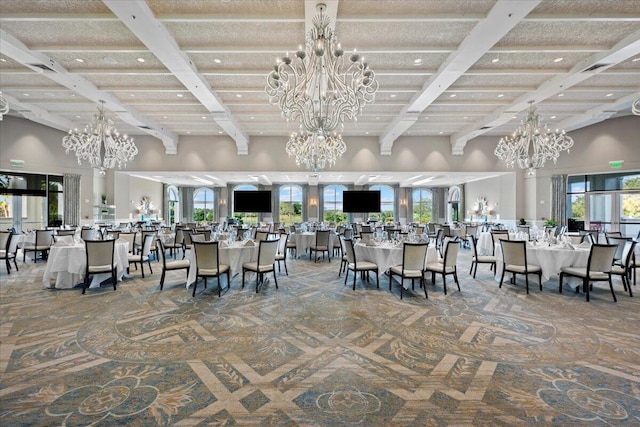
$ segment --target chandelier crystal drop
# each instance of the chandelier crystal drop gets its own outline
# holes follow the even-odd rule
[[[336,134],[327,136],[322,133],[293,133],[286,145],[286,152],[291,157],[295,156],[296,164],[299,167],[303,165],[310,171],[316,172],[324,169],[327,164],[331,167],[335,165],[336,161],[346,152],[346,145],[341,136]]]
[[[102,174],[106,173],[106,169],[113,169],[117,163],[119,169],[138,154],[138,150],[132,139],[126,135],[120,135],[114,125],[113,121],[106,116],[104,110],[104,101],[100,101],[101,103],[93,120],[81,134],[77,129],[71,130],[63,139],[62,144],[67,154],[71,151],[75,152],[79,164],[84,160],[88,160],[92,167],[100,170]]]
[[[512,135],[501,138],[494,152],[497,157],[505,161],[508,166],[513,167],[517,164],[519,168],[528,170],[531,175],[535,173],[535,169],[543,168],[547,160],[552,160],[556,163],[561,151],[568,150],[574,145],[573,139],[567,135],[564,130],[551,131],[546,125],[541,124],[540,116],[536,113],[536,109],[533,105],[533,101],[529,101],[530,105],[527,116]]]
[[[268,76],[265,90],[271,103],[279,106],[284,117],[288,120],[299,122],[308,133],[322,132],[327,134],[334,131],[344,119],[355,120],[366,103],[373,102],[378,86],[375,75],[363,58],[355,50],[345,61],[345,53],[338,42],[335,34],[330,27],[330,18],[323,13],[326,9],[326,5],[320,4],[315,7],[320,13],[313,18],[313,27],[306,36],[306,49],[300,47],[293,58],[288,55],[278,60],[273,69]]]
[[[3,97],[1,91],[0,94],[0,121],[4,120],[3,119],[3,115],[6,115],[9,111],[9,105],[6,99]]]

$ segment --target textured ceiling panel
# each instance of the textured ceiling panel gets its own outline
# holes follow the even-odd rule
[[[501,40],[495,45],[501,47],[512,46],[552,46],[556,45],[565,46],[572,46],[595,45],[611,47],[619,40],[635,31],[640,30],[640,23],[636,22],[521,22]]]
[[[548,79],[548,75],[536,75],[534,71],[530,74],[518,75],[465,75],[456,80],[454,84],[450,87],[451,89],[480,88],[503,88],[507,89],[511,87],[519,88],[524,87],[529,87],[533,89],[541,84]]]
[[[633,0],[544,0],[534,9],[533,14],[539,14],[560,15],[562,14],[571,15],[578,11],[583,15],[587,16],[591,14],[620,14],[632,16],[640,16],[640,2]]]
[[[203,46],[207,47],[213,45],[222,48],[236,47],[237,48],[249,46],[253,49],[268,48],[275,44],[279,46],[289,46],[292,42],[292,36],[295,36],[294,42],[298,39],[301,44],[304,40],[304,23],[290,23],[285,26],[276,22],[257,22],[247,25],[245,23],[227,22],[208,23],[198,22],[183,23],[167,22],[164,25],[180,46],[187,46],[192,47]],[[292,50],[297,48],[297,43],[292,46]]]
[[[107,72],[115,72],[119,71],[130,72],[137,72],[160,71],[165,73],[169,72],[159,60],[151,53],[147,51],[133,52],[91,52],[83,51],[69,52],[58,51],[54,52],[49,52],[48,56],[55,60],[66,69],[71,72],[78,73],[82,73],[87,70],[94,72],[99,70]],[[84,62],[78,62],[79,58]]]
[[[578,53],[562,52],[519,52],[513,53],[495,52],[487,53],[476,62],[470,69],[470,71],[501,70],[552,70],[556,72],[567,71],[575,65],[593,55],[591,52]]]
[[[148,88],[160,90],[164,89],[169,90],[184,90],[184,87],[180,81],[172,75],[102,75],[91,74],[83,76],[101,89],[116,91],[117,90],[128,90],[144,89]]]
[[[304,14],[304,2],[300,1],[284,0],[266,0],[252,1],[250,10],[247,10],[247,3],[242,1],[206,0],[154,0],[149,2],[149,6],[155,15],[205,15],[214,14],[219,17],[227,17],[260,16],[264,18],[298,18]]]
[[[428,17],[434,14],[479,14],[486,15],[494,4],[495,0],[448,0],[444,1],[440,0],[400,0],[390,1],[368,0],[366,1],[344,1],[340,3],[338,11],[339,15],[345,15],[351,17],[356,17],[365,15],[417,17]]]
[[[2,0],[1,5],[3,14],[9,14],[13,13],[20,14],[48,14],[52,13],[61,14],[69,13],[82,14],[104,13],[113,16],[109,9],[100,1],[94,0],[66,0],[62,1],[58,0],[54,1],[50,0]]]

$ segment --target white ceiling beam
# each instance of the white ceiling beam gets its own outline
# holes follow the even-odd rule
[[[484,19],[479,22],[464,39],[456,51],[449,55],[446,61],[442,64],[437,73],[430,78],[419,93],[412,100],[400,116],[403,117],[407,114],[418,114],[423,111],[484,55],[487,51],[505,35],[539,4],[541,0],[514,1],[498,0]],[[394,141],[406,130],[407,121],[400,119],[396,119],[388,126],[380,137],[380,151],[382,155],[390,155]]]
[[[74,123],[63,117],[52,113],[42,108],[32,104],[21,101],[3,92],[3,96],[7,101],[10,107],[10,112],[21,114],[24,117],[34,122],[66,132],[76,127]]]
[[[105,4],[175,76],[205,107],[216,121],[235,141],[238,155],[247,155],[249,141],[248,137],[208,83],[198,72],[194,64],[182,51],[173,37],[162,24],[156,19],[148,5],[143,1],[135,1],[103,0]]]
[[[450,143],[454,154],[463,154],[464,147],[469,140],[485,133],[491,129],[504,124],[512,120],[513,115],[528,108],[530,100],[537,103],[557,95],[582,82],[607,70],[613,66],[634,56],[640,54],[640,31],[636,31],[623,39],[608,51],[596,54],[574,66],[568,73],[558,75],[542,84],[534,91],[525,94],[508,105],[502,106],[480,120],[458,132],[450,136]],[[584,121],[583,115],[578,115],[576,122]],[[553,103],[559,103],[554,98]],[[628,90],[623,87],[619,90]],[[576,87],[576,91],[581,89]]]
[[[638,92],[620,98],[613,102],[609,103],[601,104],[581,114],[573,116],[561,121],[554,127],[568,131],[574,130],[606,120],[618,112],[625,110],[631,111],[633,101],[638,98]]]
[[[69,72],[63,67],[45,54],[30,49],[15,37],[0,28],[0,53],[18,62],[37,73],[65,87],[97,104],[101,101],[105,102],[105,108],[117,114],[126,122],[161,140],[165,147],[166,154],[175,154],[177,150],[178,136],[166,130],[156,122],[139,114],[136,110],[121,103],[113,94],[99,89],[92,83],[83,77]]]

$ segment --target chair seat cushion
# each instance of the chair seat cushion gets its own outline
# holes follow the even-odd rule
[[[496,261],[496,257],[494,256],[479,256],[471,258],[477,262],[482,263],[495,263]]]
[[[541,267],[536,265],[529,264],[525,267],[524,265],[517,265],[509,264],[505,266],[505,271],[513,272],[517,273],[521,273],[523,274],[527,272],[530,273],[536,273],[541,271]]]
[[[564,267],[560,270],[566,274],[583,278],[587,278],[587,272],[586,267]],[[589,278],[593,280],[609,280],[609,275],[605,273],[599,272],[593,272],[593,271],[589,274]]]
[[[449,267],[445,267],[445,264],[438,262],[434,263],[428,263],[426,266],[426,270],[431,271],[433,271],[441,273],[453,273],[455,269],[453,266]]]
[[[31,245],[27,245],[22,249],[24,250],[28,250],[32,251],[34,250],[38,251],[50,249],[50,245],[37,245],[39,246]]]
[[[328,246],[321,246],[311,245],[310,248],[314,250],[321,251],[328,251]]]
[[[104,272],[110,272],[116,266],[111,266],[108,264],[104,264],[106,265],[99,265],[89,266],[88,271],[89,273]]]
[[[278,260],[284,260],[286,259],[286,255],[284,254],[276,254],[275,259]]]
[[[424,275],[423,274],[422,270],[404,270],[404,277],[409,278],[420,278]],[[397,265],[399,266],[394,266],[390,268],[390,271],[394,273],[392,274],[403,275],[402,265]]]
[[[618,266],[613,266],[610,273],[618,275],[622,275],[626,274],[626,270],[624,267]]]
[[[363,261],[359,261],[361,262],[357,262],[357,269],[354,263],[349,263],[348,267],[352,270],[377,270],[378,268],[377,264],[371,262]]]
[[[215,276],[224,273],[229,270],[230,266],[225,264],[221,264],[220,263],[219,268],[205,269],[198,269],[198,275],[213,276]]]
[[[246,262],[248,263],[243,263],[243,270],[248,270],[261,272],[265,272],[272,271],[273,269],[273,265],[271,264],[260,265],[259,266],[257,262]]]
[[[170,261],[166,262],[166,266],[165,269],[168,270],[179,269],[188,268],[190,267],[190,263],[188,259],[183,259],[185,260],[180,260]]]

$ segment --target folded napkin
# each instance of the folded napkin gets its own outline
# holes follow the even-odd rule
[[[579,248],[590,248],[591,246],[591,244],[590,243],[585,241],[585,242],[580,243]]]
[[[56,238],[56,246],[67,246],[72,245],[74,244],[74,240],[73,236],[60,236]]]
[[[256,246],[255,242],[253,240],[249,240],[243,244],[245,245],[243,246],[248,247],[252,247]]]
[[[378,243],[374,241],[370,240],[366,242],[366,246],[378,246]]]
[[[566,242],[562,245],[562,249],[576,250],[575,249],[575,248],[571,243],[567,242]]]
[[[222,248],[227,248],[229,246],[226,241],[219,241],[219,247]]]

